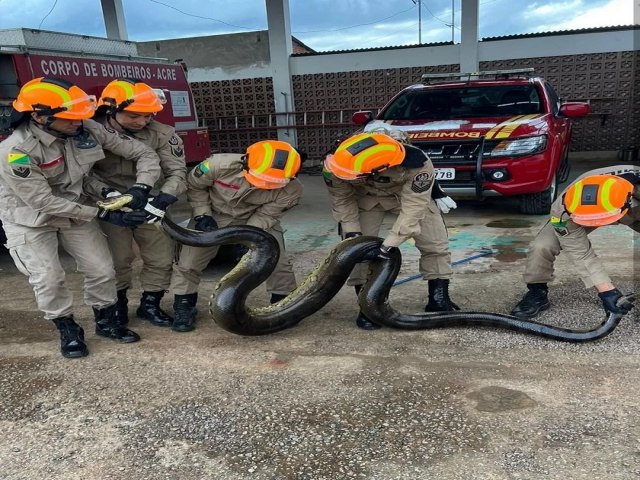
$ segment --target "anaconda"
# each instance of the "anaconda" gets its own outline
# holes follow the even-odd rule
[[[210,232],[200,232],[181,227],[165,216],[161,226],[175,240],[186,245],[201,247],[241,243],[250,249],[235,267],[222,278],[214,288],[210,301],[210,312],[215,322],[227,331],[242,335],[263,335],[290,328],[322,308],[339,292],[356,264],[374,257],[382,242],[379,237],[361,236],[345,240],[336,245],[297,288],[281,301],[266,307],[250,308],[245,305],[250,292],[266,280],[274,269],[280,254],[277,242],[273,236],[261,229],[249,226],[224,227]],[[485,312],[451,312],[404,314],[392,308],[388,301],[389,292],[400,270],[401,255],[398,249],[393,249],[388,259],[372,259],[371,264],[371,275],[359,294],[359,305],[363,313],[374,322],[393,328],[414,330],[464,326],[487,326],[507,329],[567,342],[584,342],[599,339],[611,333],[620,322],[622,315],[610,313],[598,327],[587,330],[573,330],[517,318],[509,315]],[[622,301],[633,302],[635,295],[624,296]]]

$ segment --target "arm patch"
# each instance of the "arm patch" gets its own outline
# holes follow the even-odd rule
[[[422,193],[429,190],[433,180],[429,173],[421,172],[416,175],[413,179],[411,186],[411,190],[416,193]]]

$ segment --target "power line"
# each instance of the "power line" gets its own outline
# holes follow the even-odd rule
[[[38,27],[39,30],[46,19],[52,12],[55,8],[57,4],[58,0],[55,0],[53,5],[50,10],[45,16],[40,23]]]
[[[172,9],[187,16],[203,19],[215,21],[231,27],[243,29],[255,32],[256,28],[245,27],[228,23],[219,19],[203,16],[192,14],[181,10],[177,8],[159,1],[157,0],[148,0],[154,3],[159,4]]]
[[[407,12],[407,11],[414,10],[415,6],[402,11],[396,13],[387,17],[371,22],[354,25],[346,27],[342,27],[337,29],[326,30],[306,31],[295,31],[292,33],[316,33],[333,32],[345,30],[358,27],[376,24],[394,17]]]

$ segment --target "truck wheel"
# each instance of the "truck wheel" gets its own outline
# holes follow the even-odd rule
[[[556,198],[558,191],[558,179],[557,175],[554,175],[551,185],[548,189],[542,192],[538,192],[533,194],[522,195],[520,201],[520,211],[525,214],[541,215],[549,213],[553,202]]]

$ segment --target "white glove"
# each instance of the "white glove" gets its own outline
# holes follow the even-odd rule
[[[106,194],[105,198],[109,198],[113,197],[120,196],[123,194],[116,190],[112,190]]]
[[[456,209],[457,205],[455,201],[451,198],[447,196],[445,197],[439,198],[435,200],[437,205],[437,206],[441,212],[445,214],[447,213],[452,209]]]

